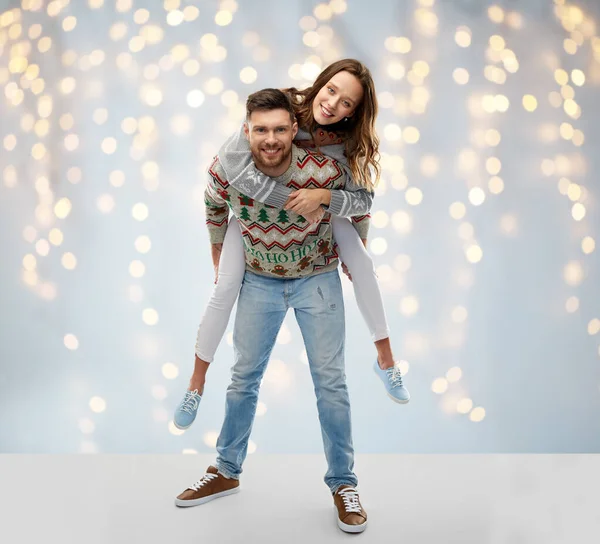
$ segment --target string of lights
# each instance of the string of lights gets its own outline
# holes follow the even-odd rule
[[[167,431],[167,447],[190,454],[199,451],[189,433],[176,428],[170,418],[185,377],[192,367],[191,349],[175,348],[174,321],[185,317],[187,334],[196,326],[197,307],[183,312],[170,299],[168,282],[184,284],[204,273],[191,298],[203,304],[211,288],[207,250],[194,246],[184,264],[172,266],[165,255],[180,259],[177,231],[198,229],[197,236],[184,235],[188,244],[198,244],[203,220],[204,171],[223,139],[244,122],[246,94],[264,86],[309,86],[327,64],[354,52],[344,29],[364,9],[344,0],[316,3],[307,14],[291,10],[296,32],[280,47],[269,40],[269,21],[260,28],[247,28],[248,7],[231,0],[146,2],[139,9],[132,0],[24,0],[0,12],[0,65],[1,209],[19,208],[21,222],[9,235],[28,245],[19,262],[3,262],[3,273],[18,279],[18,285],[50,308],[77,307],[81,313],[52,321],[52,336],[62,342],[62,351],[86,361],[96,356],[89,329],[102,330],[103,325],[85,326],[86,314],[77,297],[97,297],[105,314],[89,320],[104,323],[113,314],[128,326],[118,358],[138,360],[126,372],[145,389],[136,393],[144,407],[147,435],[162,441]],[[516,245],[527,221],[518,205],[523,180],[541,177],[567,200],[575,247],[561,263],[565,297],[561,312],[580,317],[589,336],[600,334],[600,321],[590,279],[594,265],[596,188],[589,182],[592,159],[585,113],[586,91],[600,85],[600,39],[590,6],[554,0],[552,18],[538,22],[517,2],[456,2],[455,9],[434,0],[415,0],[406,11],[409,20],[387,24],[402,30],[368,37],[367,52],[378,90],[382,180],[377,188],[369,245],[392,323],[402,372],[422,392],[429,390],[444,416],[463,417],[469,423],[491,423],[484,388],[477,386],[478,365],[463,363],[477,313],[478,286],[488,273],[486,260],[496,254],[491,231]],[[64,448],[92,453],[121,447],[105,444],[98,431],[109,412],[123,410],[129,401],[126,395],[112,399],[108,379],[79,370],[72,382],[72,425],[79,430],[78,441]],[[292,390],[308,363],[299,331],[285,321],[263,385],[272,394]],[[202,429],[205,448],[215,447],[218,423],[213,420]],[[544,156],[521,154],[516,142],[526,140]],[[260,418],[275,411],[263,396],[256,412]],[[540,48],[525,48],[529,35],[545,38]],[[349,310],[353,294],[350,282],[343,282]],[[106,372],[118,381],[123,370],[111,365]],[[442,255],[451,255],[441,271],[436,264]],[[176,285],[177,301],[189,297]],[[230,331],[221,353],[233,344]],[[249,453],[257,451],[257,439],[250,442]],[[438,282],[429,289],[421,285],[425,280]],[[182,277],[183,268],[196,270]]]

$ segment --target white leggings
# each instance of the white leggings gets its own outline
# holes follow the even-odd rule
[[[217,348],[225,332],[230,316],[241,286],[245,270],[245,254],[239,223],[235,219],[230,221],[223,244],[219,265],[218,279],[199,326],[195,349],[197,357],[207,362],[212,362]],[[338,246],[337,250],[341,260],[345,263],[351,275],[357,303],[374,341],[390,337],[382,298],[372,260],[349,219],[332,216],[332,228],[333,236]]]

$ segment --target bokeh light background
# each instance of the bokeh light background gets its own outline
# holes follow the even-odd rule
[[[196,328],[213,283],[203,206],[205,168],[223,140],[242,123],[246,95],[263,87],[307,86],[326,64],[343,57],[358,57],[372,69],[378,92],[383,178],[378,188],[369,243],[384,294],[396,356],[401,359],[413,400],[406,407],[391,403],[371,368],[375,352],[355,303],[351,284],[344,279],[347,316],[347,373],[353,408],[354,439],[357,452],[600,452],[600,271],[598,267],[600,111],[600,6],[598,2],[445,0],[292,2],[77,0],[0,2],[0,452],[176,453],[212,452],[224,413],[224,397],[232,361],[231,326],[212,366],[198,421],[183,434],[170,421],[191,374]],[[291,312],[280,334],[263,385],[249,452],[322,452],[313,391],[299,329]]]

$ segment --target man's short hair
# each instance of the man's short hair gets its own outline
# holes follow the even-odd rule
[[[270,111],[278,109],[282,109],[286,111],[290,114],[290,118],[293,124],[295,121],[295,115],[291,99],[286,93],[278,89],[270,88],[266,88],[249,95],[246,104],[246,118],[248,122],[253,111]]]

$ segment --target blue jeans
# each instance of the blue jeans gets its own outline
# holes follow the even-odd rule
[[[293,308],[304,340],[315,391],[325,453],[328,465],[325,482],[333,493],[341,485],[357,485],[357,478],[353,472],[354,458],[351,431],[351,413],[344,366],[345,320],[341,283],[337,270],[299,279],[282,279],[265,277],[246,271],[238,300],[233,339],[235,358],[231,383],[227,389],[225,418],[217,444],[217,467],[224,476],[238,479],[241,472],[255,415],[260,384],[279,331],[288,309]]]

